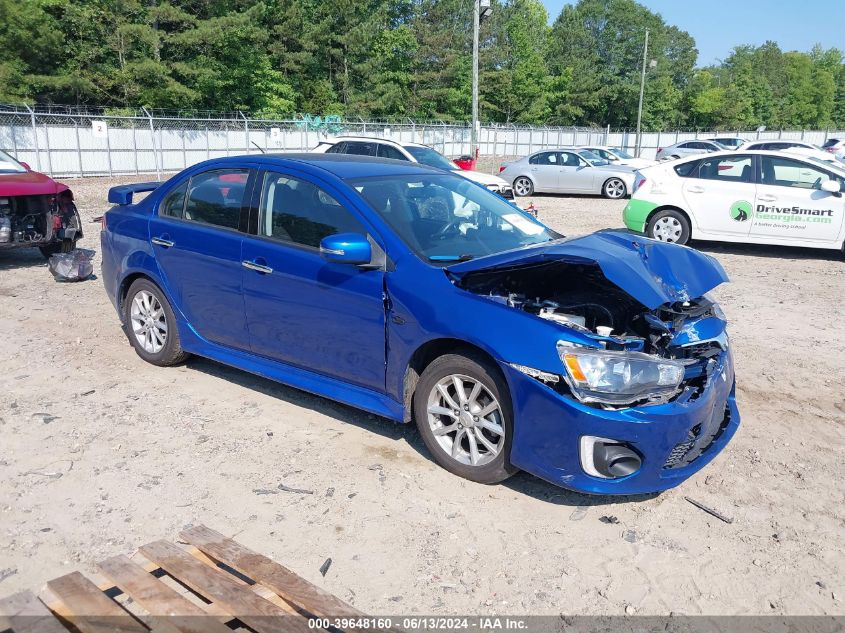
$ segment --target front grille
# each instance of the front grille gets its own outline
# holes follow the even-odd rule
[[[663,469],[672,469],[686,466],[705,453],[721,435],[730,422],[730,410],[727,403],[719,420],[719,413],[714,412],[714,416],[704,428],[701,423],[690,429],[685,440],[674,447],[664,463]]]

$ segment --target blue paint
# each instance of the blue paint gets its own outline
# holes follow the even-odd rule
[[[357,178],[444,174],[419,164],[337,155],[269,155],[222,158],[195,165],[155,188],[139,204],[123,203],[108,211],[102,237],[103,285],[118,309],[128,280],[141,273],[160,286],[172,304],[184,350],[399,421],[407,420],[404,389],[407,369],[415,351],[428,342],[447,339],[476,346],[495,360],[506,379],[514,404],[514,437],[511,460],[518,467],[563,487],[596,494],[626,494],[657,491],[677,485],[712,459],[730,439],[739,424],[730,351],[720,352],[715,376],[692,402],[681,396],[666,404],[606,410],[585,405],[510,367],[513,362],[558,375],[564,373],[556,347],[559,340],[596,347],[596,338],[461,289],[454,281],[483,268],[553,261],[598,264],[606,278],[649,308],[698,297],[728,278],[715,260],[694,250],[612,231],[552,242],[462,262],[433,263],[420,259],[346,181]],[[257,236],[257,195],[247,195],[241,230],[225,229],[157,215],[162,199],[194,174],[213,168],[271,169],[316,184],[348,210],[367,232],[368,240],[349,234],[324,239],[322,246],[335,250],[352,249],[355,261],[362,261],[364,244],[374,253],[384,251],[384,266],[355,266],[329,258],[321,250]],[[636,474],[614,481],[589,476],[579,466],[579,439],[584,433],[628,441],[643,457],[643,466]],[[706,453],[686,467],[668,470],[662,466],[672,447],[683,441],[690,429],[714,418],[714,412],[728,411],[730,422]],[[713,317],[686,325],[677,335],[689,343],[723,333],[724,320]],[[259,264],[272,272],[249,270],[241,262]],[[174,243],[168,248],[153,243],[152,238]],[[691,367],[688,378],[701,370]]]

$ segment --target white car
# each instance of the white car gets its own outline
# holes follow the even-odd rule
[[[644,158],[637,158],[631,155],[624,150],[619,148],[613,148],[605,146],[597,146],[591,145],[578,148],[590,151],[611,164],[629,167],[633,169],[642,169],[657,164],[657,161]]]
[[[759,150],[782,151],[797,148],[802,148],[808,150],[821,151],[820,147],[811,143],[798,140],[784,139],[776,139],[774,140],[765,140],[749,141],[737,148],[737,151]]]
[[[504,164],[499,175],[512,185],[516,196],[530,196],[536,193],[555,193],[600,194],[608,198],[617,199],[627,196],[632,190],[634,182],[634,170],[628,167],[612,165],[587,150],[574,148],[562,148],[540,151],[513,162]]]
[[[463,170],[452,161],[430,147],[416,143],[402,143],[382,138],[344,136],[323,141],[311,151],[317,153],[333,153],[368,156],[415,162],[450,171],[480,184],[507,199],[514,199],[513,190],[508,182],[497,176],[477,171]]]
[[[633,194],[623,213],[624,222],[629,229],[658,240],[685,244],[691,239],[843,249],[845,238],[845,169],[832,163],[774,151],[739,151],[713,153],[660,164],[638,172]]]

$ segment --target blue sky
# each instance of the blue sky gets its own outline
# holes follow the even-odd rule
[[[807,51],[817,42],[826,48],[833,47],[845,48],[845,0],[707,0],[698,2],[689,0],[638,0],[641,4],[662,15],[666,22],[687,31],[695,38],[699,52],[698,65],[708,65],[728,56],[734,47],[741,44],[759,45],[768,40],[776,41],[783,50]],[[574,4],[573,0],[543,0],[552,21],[556,18],[565,4]]]

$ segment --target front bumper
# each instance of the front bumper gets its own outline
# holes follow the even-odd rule
[[[509,185],[486,185],[487,189],[494,193],[495,193],[508,200],[514,200],[514,193],[512,187]]]
[[[583,493],[625,495],[658,492],[678,485],[709,463],[727,444],[738,428],[740,420],[735,398],[735,377],[730,352],[723,352],[707,385],[697,393],[684,393],[670,403],[613,410],[605,410],[585,405],[504,364],[502,368],[511,387],[515,416],[515,432],[510,461],[519,468],[557,485]],[[616,479],[605,479],[587,474],[581,466],[580,445],[581,436],[595,436],[614,439],[628,444],[642,457],[642,465],[635,473]]]

